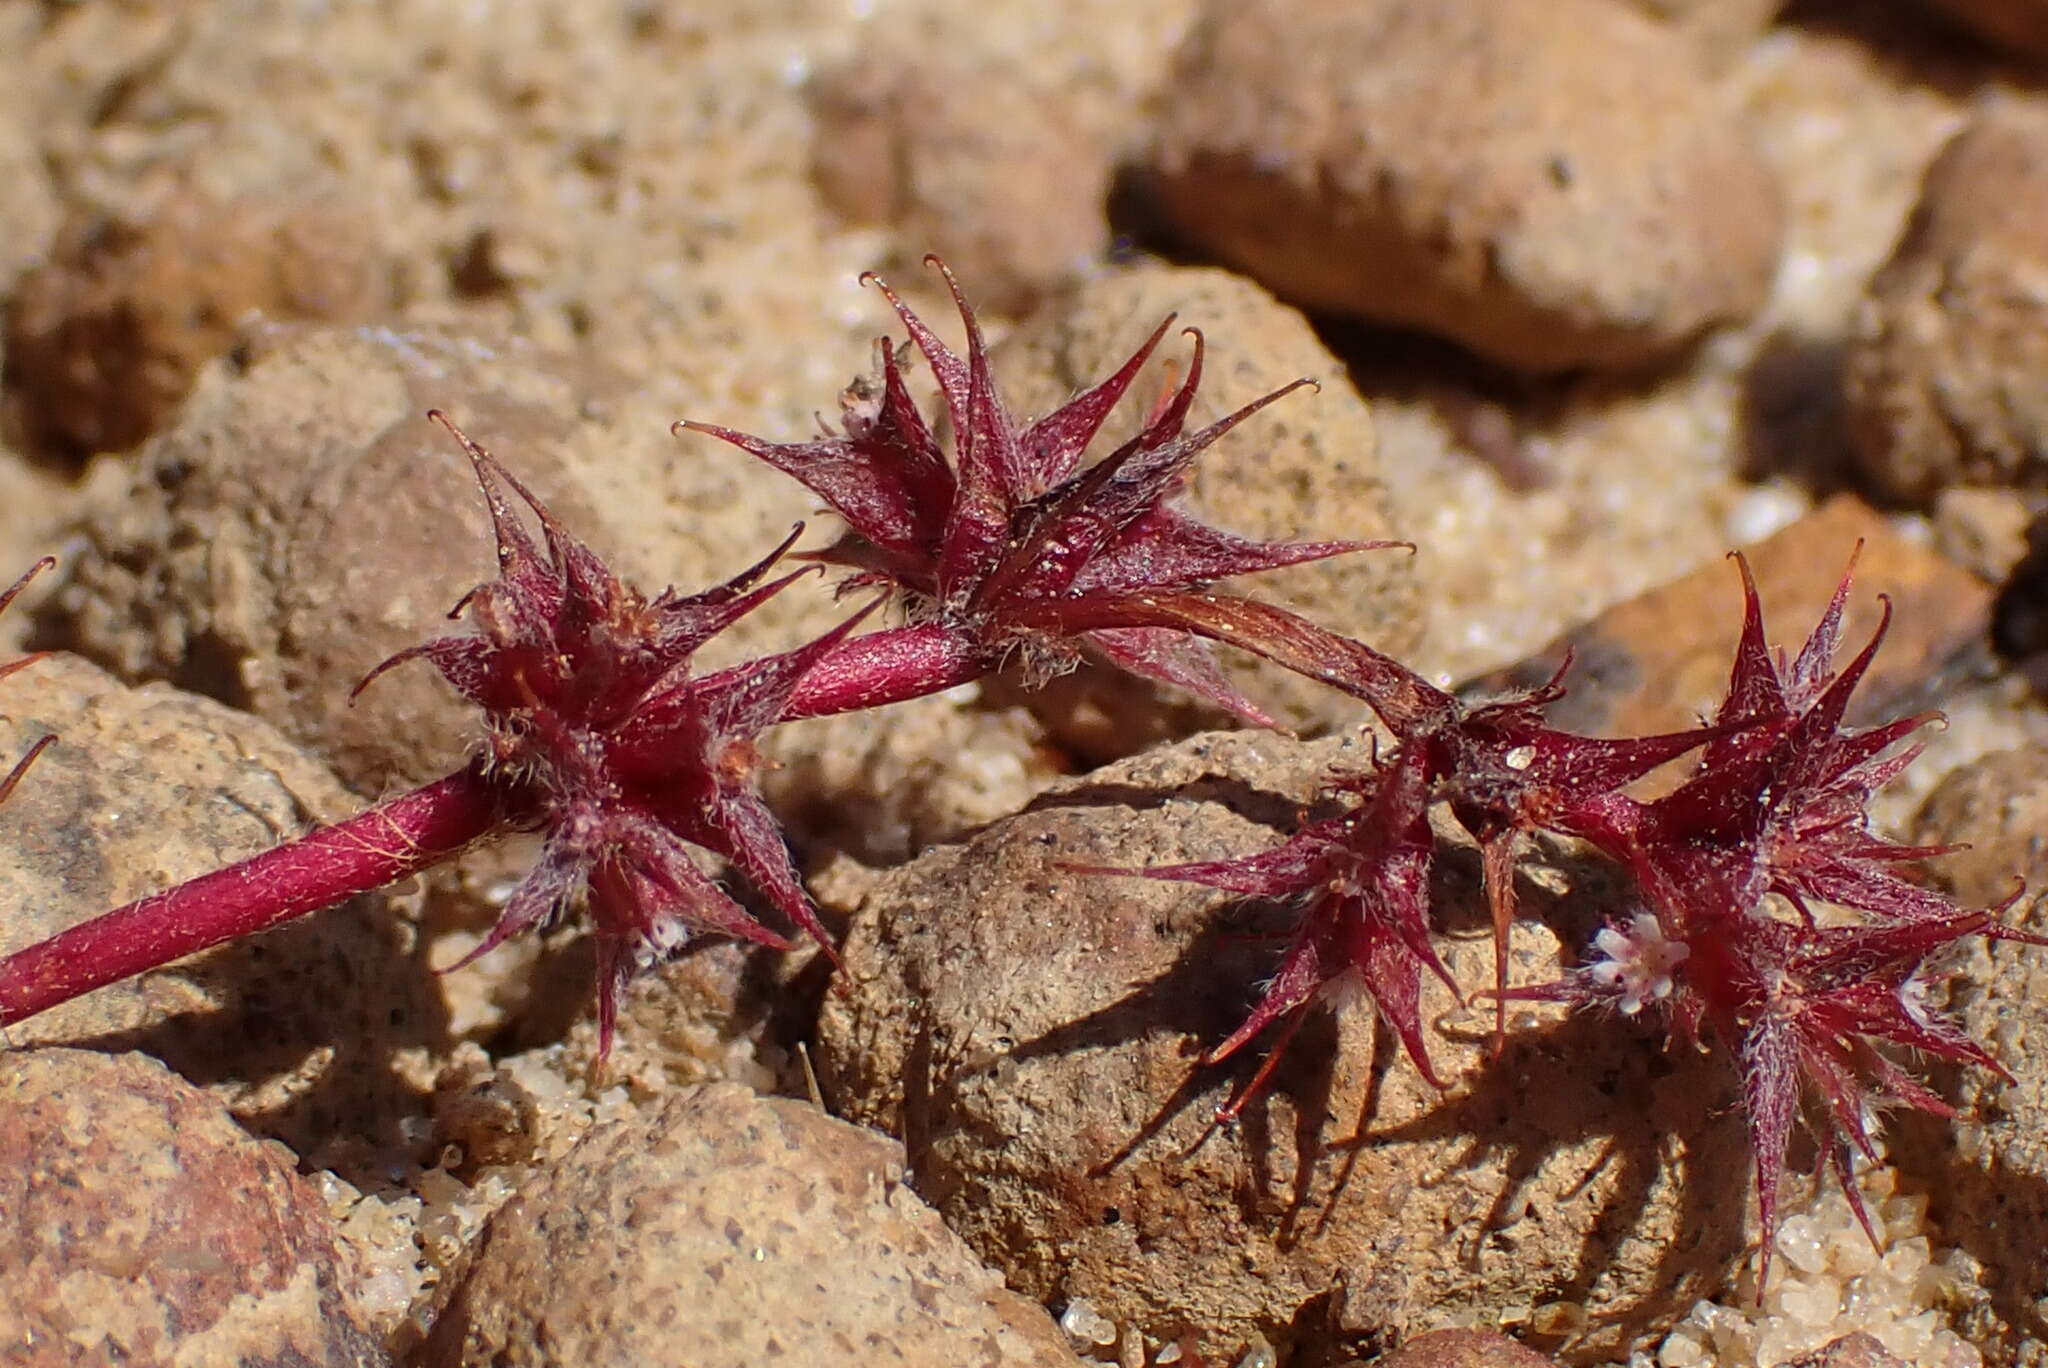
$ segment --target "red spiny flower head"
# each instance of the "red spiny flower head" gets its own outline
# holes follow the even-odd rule
[[[1927,959],[1956,941],[1997,929],[1994,912],[1956,912],[1906,921],[1829,925],[1772,917],[1761,909],[1689,931],[1679,916],[1643,912],[1598,934],[1594,958],[1557,983],[1514,991],[1510,996],[1609,1005],[1632,1017],[1648,1009],[1666,1015],[1676,1036],[1697,1040],[1708,1023],[1737,1058],[1753,1155],[1761,1230],[1760,1285],[1767,1280],[1779,1217],[1779,1198],[1792,1130],[1804,1096],[1816,1105],[1821,1160],[1834,1169],[1852,1209],[1876,1241],[1853,1176],[1854,1155],[1881,1162],[1871,1133],[1879,1107],[1900,1103],[1948,1118],[1954,1111],[1894,1058],[1895,1051],[1914,1052],[2007,1073],[1989,1052],[1932,1009]]]
[[[591,911],[598,946],[601,1049],[608,1049],[619,995],[635,970],[668,957],[699,931],[721,932],[786,949],[788,941],[756,920],[692,862],[690,845],[726,858],[787,917],[831,948],[753,780],[756,734],[776,720],[798,678],[853,627],[862,614],[800,650],[701,680],[691,678],[688,662],[698,647],[804,573],[762,581],[796,536],[732,579],[700,594],[646,597],[619,580],[494,458],[443,419],[469,456],[488,505],[496,536],[499,577],[467,594],[454,612],[466,611],[475,630],[414,646],[376,667],[357,690],[397,663],[423,657],[485,715],[484,771],[504,787],[514,820],[546,833],[538,865],[511,895],[495,928],[463,963],[580,902]],[[528,506],[543,532],[544,551],[522,526],[506,491]]]
[[[1899,845],[1871,831],[1867,807],[1872,797],[1920,753],[1898,743],[1936,718],[1924,713],[1861,729],[1844,727],[1844,717],[1890,625],[1889,603],[1869,642],[1837,673],[1833,664],[1851,580],[1845,573],[1819,623],[1791,662],[1766,644],[1759,598],[1747,563],[1737,554],[1746,614],[1727,693],[1696,772],[1682,787],[1652,804],[1617,802],[1577,807],[1564,821],[1629,864],[1654,899],[1692,922],[1748,914],[1768,892],[1781,895],[1811,921],[1810,904],[1831,903],[1886,919],[1945,918],[1955,910],[1944,896],[1893,872],[1899,865],[1943,854],[1943,848]]]
[[[1949,1108],[1892,1056],[1898,1049],[2003,1071],[1991,1055],[1930,1008],[1926,960],[1972,934],[2034,940],[2000,924],[1995,911],[1962,911],[1941,894],[1893,873],[1899,863],[1941,853],[1940,849],[1896,845],[1869,830],[1868,802],[1917,752],[1892,748],[1929,719],[1914,716],[1860,730],[1843,727],[1843,716],[1884,635],[1889,611],[1866,646],[1837,673],[1833,665],[1850,579],[1845,575],[1818,625],[1790,663],[1767,646],[1754,580],[1740,557],[1746,615],[1726,698],[1696,774],[1672,795],[1645,805],[1617,797],[1575,813],[1579,827],[1630,865],[1648,909],[1599,933],[1591,961],[1558,982],[1509,996],[1610,1004],[1631,1016],[1651,1007],[1667,1016],[1675,1034],[1698,1041],[1709,1026],[1738,1059],[1754,1157],[1763,1240],[1760,1273],[1767,1278],[1791,1131],[1804,1095],[1816,1104],[1823,1160],[1834,1168],[1858,1217],[1870,1229],[1852,1174],[1854,1152],[1878,1159],[1870,1128],[1876,1107],[1893,1102],[1948,1116]],[[1771,893],[1790,904],[1788,916],[1773,913]],[[1822,903],[1843,910],[1821,917]]]
[[[951,460],[908,391],[898,351],[880,341],[878,379],[848,391],[840,430],[808,442],[779,443],[688,420],[677,425],[729,441],[798,479],[842,516],[851,533],[817,558],[855,571],[853,583],[887,583],[905,594],[910,617],[966,640],[991,665],[1021,647],[1041,667],[1065,668],[1086,648],[1124,669],[1175,685],[1258,723],[1270,721],[1226,682],[1174,603],[1212,581],[1386,545],[1380,542],[1261,543],[1212,528],[1172,505],[1191,463],[1205,448],[1259,409],[1311,381],[1297,380],[1204,428],[1188,433],[1184,427],[1203,375],[1203,342],[1197,330],[1185,378],[1126,442],[1085,468],[1083,454],[1167,332],[1170,316],[1116,372],[1045,417],[1024,423],[1010,414],[996,391],[981,330],[949,271],[939,265],[966,327],[967,355],[957,355],[885,284],[873,277],[936,377],[953,435]],[[1239,624],[1255,650],[1258,623]]]
[[[1422,1029],[1421,976],[1426,968],[1457,993],[1457,989],[1429,940],[1429,898],[1434,842],[1428,818],[1429,790],[1421,750],[1403,750],[1368,774],[1349,776],[1345,782],[1364,800],[1343,816],[1310,823],[1280,847],[1237,859],[1124,870],[1081,866],[1082,873],[1123,874],[1205,885],[1254,898],[1289,900],[1298,920],[1278,969],[1241,1027],[1205,1057],[1210,1064],[1227,1059],[1277,1020],[1285,1023],[1264,1064],[1218,1114],[1226,1120],[1238,1114],[1265,1082],[1307,1013],[1320,1001],[1363,990],[1371,999],[1418,1069],[1434,1086],[1444,1086],[1430,1064]]]
[[[1459,992],[1429,941],[1434,840],[1427,814],[1432,803],[1443,799],[1481,845],[1486,890],[1495,926],[1496,1034],[1504,1031],[1507,943],[1514,914],[1513,880],[1518,838],[1537,827],[1568,831],[1577,814],[1618,799],[1621,788],[1718,733],[1713,728],[1630,739],[1585,738],[1547,726],[1542,709],[1563,694],[1557,680],[1529,693],[1470,707],[1378,653],[1298,621],[1268,635],[1286,646],[1274,656],[1366,700],[1400,739],[1395,753],[1367,774],[1337,778],[1357,801],[1343,816],[1310,824],[1275,850],[1243,858],[1129,871],[1293,903],[1298,919],[1288,951],[1251,1015],[1209,1058],[1220,1062],[1277,1020],[1285,1023],[1265,1065],[1223,1110],[1233,1116],[1255,1095],[1310,1007],[1335,994],[1364,990],[1426,1080],[1444,1087],[1427,1054],[1420,1011],[1421,977],[1425,969]]]

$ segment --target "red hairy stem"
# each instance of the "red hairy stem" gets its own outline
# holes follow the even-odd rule
[[[447,859],[506,820],[502,788],[471,767],[243,861],[127,905],[0,959],[0,1027],[11,1025],[98,988],[251,933],[265,930],[408,876]]]
[[[847,639],[816,660],[801,678],[776,720],[791,721],[869,709],[926,696],[985,677],[993,668],[987,652],[958,631],[935,623],[890,628]],[[691,688],[715,691],[728,677],[758,671],[768,662],[754,661],[694,681]]]

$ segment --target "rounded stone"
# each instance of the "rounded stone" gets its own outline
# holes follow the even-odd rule
[[[1442,334],[1495,361],[1531,371],[1639,365],[1672,351],[1714,324],[1748,317],[1764,303],[1776,269],[1785,216],[1779,186],[1748,134],[1705,80],[1682,39],[1650,19],[1602,0],[1217,0],[1189,38],[1166,94],[1144,180],[1171,229],[1300,305]]]
[[[1112,149],[1070,114],[1061,92],[1015,54],[992,45],[971,25],[947,21],[938,14],[894,12],[867,30],[857,51],[815,75],[807,88],[816,120],[812,170],[826,203],[849,223],[889,225],[899,246],[890,265],[908,266],[927,253],[939,254],[973,289],[982,306],[1000,312],[1021,313],[1040,295],[1081,275],[1109,249],[1107,210]]]
[[[768,1362],[1079,1368],[1046,1311],[1007,1290],[906,1186],[901,1146],[794,1100],[758,1097],[738,1084],[715,1084],[679,1091],[648,1116],[597,1128],[551,1170],[531,1181],[487,1224],[415,1361],[422,1368],[530,1368],[563,1363],[630,1363],[651,1368],[748,1368]]]
[[[88,215],[67,224],[47,262],[26,274],[7,301],[4,388],[9,435],[31,450],[78,459],[137,446],[171,419],[203,365],[228,351],[251,319],[357,321],[374,317],[393,303],[392,264],[378,257],[356,212],[331,193],[306,203],[284,204],[251,199],[223,205],[185,194],[171,196],[135,220]]]
[[[2035,489],[2048,487],[2048,110],[2011,103],[1983,112],[1943,149],[1926,174],[1918,204],[1894,255],[1874,276],[1856,316],[1844,374],[1852,434],[1861,468],[1887,495],[1923,503],[1950,485],[2015,485]]]
[[[1986,1295],[1970,1298],[1953,1327],[1994,1363],[2026,1363],[2039,1347],[2038,1299],[2047,1267],[2040,1252],[2048,1247],[2048,1038],[2039,1004],[2048,1000],[2048,949],[2017,942],[1974,939],[1944,960],[1945,981],[1934,995],[1969,1039],[1985,1044],[2011,1079],[1977,1068],[1943,1068],[1935,1082],[1960,1115],[1956,1121],[1903,1112],[1889,1129],[1892,1160],[1929,1198],[1931,1223],[1946,1239],[1978,1262]],[[1923,805],[1911,838],[1918,843],[1968,842],[1970,848],[1934,863],[1935,876],[1966,906],[1995,905],[2013,894],[2022,878],[2035,893],[2003,919],[2029,934],[2048,935],[2048,913],[2037,896],[2048,870],[2041,833],[2048,828],[2048,747],[2036,745],[1993,755],[1949,774]]]
[[[85,1363],[118,1363],[131,1368],[384,1368],[390,1361],[354,1299],[355,1269],[320,1197],[299,1177],[289,1156],[243,1132],[216,1100],[142,1055],[51,1048],[0,1052],[0,1204],[12,1232],[0,1245],[0,1343],[14,1368],[66,1368]]]
[[[59,601],[77,647],[127,676],[164,677],[255,712],[331,762],[346,781],[366,793],[437,777],[462,763],[475,738],[474,711],[421,662],[388,674],[352,702],[349,688],[381,660],[422,640],[467,628],[448,623],[447,609],[496,570],[484,504],[458,446],[424,416],[444,409],[628,582],[651,594],[672,583],[691,593],[736,574],[775,546],[812,507],[801,487],[759,462],[682,451],[668,431],[672,413],[626,392],[613,376],[519,345],[421,329],[279,330],[203,381],[178,423],[144,450],[131,483],[102,502],[87,524],[88,547]],[[793,647],[845,612],[811,584],[799,584],[765,605],[702,652],[706,667],[755,651]]]
[[[827,996],[818,1035],[824,1093],[849,1115],[903,1136],[917,1188],[1018,1290],[1053,1305],[1074,1298],[1156,1342],[1192,1335],[1206,1361],[1228,1362],[1261,1335],[1286,1355],[1364,1354],[1443,1324],[1495,1323],[1547,1302],[1573,1303],[1573,1359],[1616,1358],[1720,1287],[1743,1245],[1750,1163],[1726,1064],[1676,1050],[1615,1018],[1518,1008],[1502,1055],[1491,1055],[1491,1011],[1458,1009],[1438,983],[1425,981],[1422,1014],[1447,1093],[1428,1087],[1361,1000],[1310,1014],[1266,1092],[1232,1128],[1217,1129],[1214,1108],[1248,1079],[1272,1041],[1258,1040],[1222,1068],[1200,1062],[1243,1018],[1276,953],[1223,895],[1183,884],[1075,873],[1069,863],[1131,867],[1238,856],[1277,844],[1333,763],[1358,768],[1368,760],[1363,743],[1301,743],[1252,732],[1203,735],[1068,782],[1021,815],[881,876],[859,902],[844,946],[846,993]],[[1612,872],[1591,862],[1535,858],[1524,864],[1524,909],[1579,945],[1621,905]],[[1491,981],[1492,957],[1470,844],[1443,851],[1438,950],[1468,990]],[[1543,982],[1557,975],[1557,937],[1533,921],[1516,930],[1510,981]]]

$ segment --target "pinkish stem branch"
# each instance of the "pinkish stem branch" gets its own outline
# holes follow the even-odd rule
[[[1118,595],[1086,595],[1031,605],[1014,613],[1015,624],[1070,636],[1098,630],[1156,628],[1191,633],[1256,655],[1362,699],[1398,736],[1409,737],[1449,714],[1455,700],[1386,655],[1317,626],[1278,606],[1227,595],[1192,590]]]
[[[11,1025],[88,992],[248,934],[264,930],[408,876],[449,858],[505,820],[502,789],[471,767],[243,861],[127,905],[0,959],[0,1027]]]
[[[891,628],[850,638],[816,662],[801,679],[777,720],[791,721],[874,708],[925,696],[982,678],[992,668],[984,652],[960,632],[939,625],[925,624]],[[709,688],[726,675],[759,670],[767,662],[753,662],[700,680],[697,686]]]

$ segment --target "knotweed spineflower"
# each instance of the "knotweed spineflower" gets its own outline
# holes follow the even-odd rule
[[[1357,796],[1349,812],[1309,824],[1281,847],[1237,859],[1128,871],[1290,902],[1297,921],[1279,969],[1244,1024],[1208,1056],[1221,1061],[1275,1021],[1285,1024],[1268,1060],[1221,1110],[1235,1116],[1263,1083],[1306,1012],[1338,989],[1364,987],[1423,1075],[1437,1082],[1424,1048],[1418,1000],[1425,968],[1457,991],[1429,943],[1430,804],[1440,800],[1479,841],[1496,934],[1496,998],[1608,1005],[1626,1017],[1663,1017],[1675,1035],[1698,1042],[1710,1026],[1738,1058],[1755,1162],[1766,1277],[1791,1129],[1803,1091],[1818,1101],[1827,1138],[1821,1149],[1869,1229],[1852,1177],[1852,1150],[1876,1161],[1870,1117],[1886,1101],[1949,1116],[1948,1107],[1886,1051],[1903,1049],[2004,1072],[1987,1051],[1929,1008],[1928,958],[1972,934],[2037,941],[1898,875],[1899,866],[1944,852],[1894,843],[1871,831],[1868,801],[1918,753],[1901,745],[1929,715],[1851,730],[1842,719],[1884,636],[1890,608],[1868,644],[1838,673],[1833,667],[1850,582],[1845,575],[1816,628],[1790,664],[1768,648],[1754,583],[1739,556],[1746,610],[1726,699],[1713,720],[1695,730],[1639,739],[1586,739],[1548,726],[1542,709],[1562,694],[1558,681],[1523,696],[1470,707],[1367,648],[1303,625],[1277,635],[1279,659],[1367,700],[1398,740],[1391,756],[1335,786]],[[1597,933],[1588,961],[1555,983],[1509,990],[1502,982],[1517,838],[1536,829],[1586,838],[1628,867],[1640,889],[1640,910]],[[1668,796],[1644,802],[1625,792],[1635,779],[1695,748],[1702,752],[1694,775]]]
[[[1564,692],[1556,678],[1539,690],[1475,706],[1466,704],[1376,651],[1299,621],[1272,625],[1257,641],[1260,652],[1364,699],[1398,739],[1394,752],[1363,776],[1337,776],[1334,787],[1355,795],[1355,807],[1340,817],[1310,824],[1282,847],[1238,860],[1098,873],[1126,873],[1198,883],[1293,904],[1298,919],[1281,967],[1240,1029],[1208,1056],[1221,1061],[1274,1021],[1286,1022],[1264,1068],[1223,1110],[1233,1116],[1250,1100],[1309,1009],[1336,989],[1364,988],[1423,1076],[1443,1087],[1427,1056],[1419,1013],[1424,970],[1460,993],[1431,946],[1430,892],[1435,847],[1427,812],[1441,800],[1480,843],[1486,891],[1494,925],[1496,998],[1505,987],[1507,942],[1515,911],[1513,878],[1519,840],[1534,829],[1571,831],[1580,813],[1595,810],[1641,776],[1721,733],[1711,728],[1632,739],[1583,738],[1544,723],[1542,710]],[[1496,1011],[1496,1040],[1504,1031],[1504,1000]]]
[[[754,789],[755,738],[781,714],[803,673],[844,638],[866,611],[801,649],[700,680],[688,672],[696,648],[804,573],[762,581],[796,536],[732,579],[700,594],[646,597],[621,582],[490,455],[449,425],[475,470],[495,531],[499,577],[469,592],[456,607],[473,630],[414,647],[377,667],[368,680],[407,660],[424,659],[482,713],[482,739],[474,761],[453,775],[240,863],[113,912],[0,960],[0,1026],[22,1019],[85,991],[325,906],[439,863],[491,832],[537,830],[544,838],[538,865],[514,891],[495,928],[470,958],[579,904],[591,914],[598,951],[600,1051],[608,1050],[620,994],[634,970],[668,957],[699,932],[724,933],[775,946],[788,946],[695,866],[692,845],[722,856],[792,923],[826,940],[772,817]],[[537,545],[518,519],[507,490],[529,508],[544,535]]]
[[[1203,339],[1196,329],[1185,379],[1129,440],[1084,468],[1084,452],[1167,333],[1170,316],[1117,371],[1050,414],[1026,424],[1010,414],[996,390],[979,324],[950,273],[939,266],[966,328],[967,356],[958,356],[881,280],[869,276],[892,306],[937,380],[953,436],[951,460],[910,394],[898,354],[885,339],[877,343],[879,377],[843,400],[842,430],[807,442],[778,443],[687,419],[676,426],[731,442],[801,481],[845,519],[849,534],[813,558],[853,571],[848,586],[886,585],[901,593],[908,625],[853,640],[825,659],[798,687],[789,716],[823,715],[920,696],[977,678],[1018,655],[1039,672],[1068,669],[1085,655],[1178,687],[1261,726],[1271,720],[1223,678],[1202,636],[1272,653],[1297,618],[1204,590],[1212,581],[1395,544],[1360,540],[1262,544],[1206,525],[1173,505],[1191,463],[1228,430],[1309,381],[1297,380],[1194,432],[1183,430],[1203,376]]]
[[[1082,453],[1166,332],[1166,324],[1116,373],[1053,414],[1020,426],[999,402],[973,312],[959,301],[971,345],[963,361],[888,294],[939,380],[957,440],[951,464],[909,396],[895,353],[883,347],[880,390],[847,405],[845,434],[784,446],[705,427],[799,476],[847,519],[853,535],[817,558],[853,569],[853,581],[903,591],[909,624],[853,638],[858,617],[797,651],[694,678],[687,669],[694,649],[794,578],[760,582],[790,543],[710,592],[648,600],[621,583],[483,451],[463,438],[496,528],[500,576],[463,599],[474,632],[418,646],[378,668],[423,658],[484,714],[479,755],[460,772],[243,863],[141,901],[0,960],[0,1025],[198,950],[268,927],[441,862],[494,830],[542,831],[542,857],[477,953],[578,903],[590,910],[598,942],[601,1038],[608,1044],[620,989],[634,968],[666,956],[698,930],[784,944],[695,868],[690,845],[721,855],[791,922],[824,939],[773,821],[753,787],[754,737],[778,720],[864,708],[938,691],[984,675],[1018,652],[1056,669],[1086,650],[1263,722],[1263,715],[1223,681],[1199,636],[1221,637],[1280,656],[1286,635],[1308,626],[1282,611],[1202,591],[1210,580],[1381,545],[1359,541],[1268,546],[1206,527],[1170,505],[1190,461],[1218,437],[1294,384],[1192,434],[1182,430],[1202,375],[1199,334],[1186,380],[1132,440],[1084,470]],[[545,555],[520,525],[504,491],[523,499],[542,526]]]
[[[1859,730],[1844,728],[1843,717],[1888,628],[1889,606],[1867,645],[1837,673],[1833,667],[1850,580],[1845,574],[1818,624],[1791,663],[1768,648],[1753,578],[1739,556],[1746,614],[1727,695],[1696,772],[1684,785],[1657,801],[1638,802],[1618,794],[1581,807],[1568,821],[1631,869],[1649,910],[1599,933],[1590,961],[1556,983],[1514,991],[1510,996],[1617,1006],[1625,1015],[1660,1013],[1677,1037],[1698,1043],[1709,1027],[1738,1060],[1754,1160],[1762,1235],[1760,1283],[1768,1274],[1790,1137],[1803,1095],[1817,1102],[1821,1157],[1838,1175],[1852,1210],[1876,1240],[1853,1177],[1853,1151],[1878,1162],[1870,1124],[1878,1106],[1894,1102],[1949,1117],[1952,1110],[1886,1051],[1903,1049],[2005,1073],[1992,1055],[1929,1007],[1928,958],[1973,934],[2039,942],[1998,922],[1997,911],[1964,911],[1934,889],[1903,880],[1894,869],[1944,852],[1893,843],[1870,831],[1868,803],[1918,752],[1898,745],[1933,717],[1913,716]]]
[[[12,793],[37,757],[54,742],[55,736],[45,735],[37,740],[14,764],[4,778],[0,778],[0,802]],[[31,580],[56,564],[54,558],[44,557],[33,565],[0,595],[0,612],[4,612]],[[0,664],[0,678],[4,678],[34,663],[41,655],[31,655]]]
[[[1285,900],[1294,904],[1296,927],[1278,968],[1242,1026],[1204,1057],[1210,1065],[1226,1060],[1276,1021],[1284,1023],[1263,1064],[1218,1112],[1221,1119],[1233,1119],[1261,1089],[1312,1006],[1359,989],[1367,993],[1422,1075],[1441,1088],[1425,1048],[1420,1010],[1421,975],[1426,968],[1455,992],[1457,988],[1429,941],[1428,900],[1434,841],[1428,818],[1428,777],[1417,752],[1403,752],[1366,773],[1338,776],[1334,785],[1358,797],[1357,806],[1340,816],[1309,823],[1281,846],[1248,856],[1127,871],[1097,866],[1071,866],[1078,872],[1102,875],[1128,874],[1198,884],[1256,898]]]

